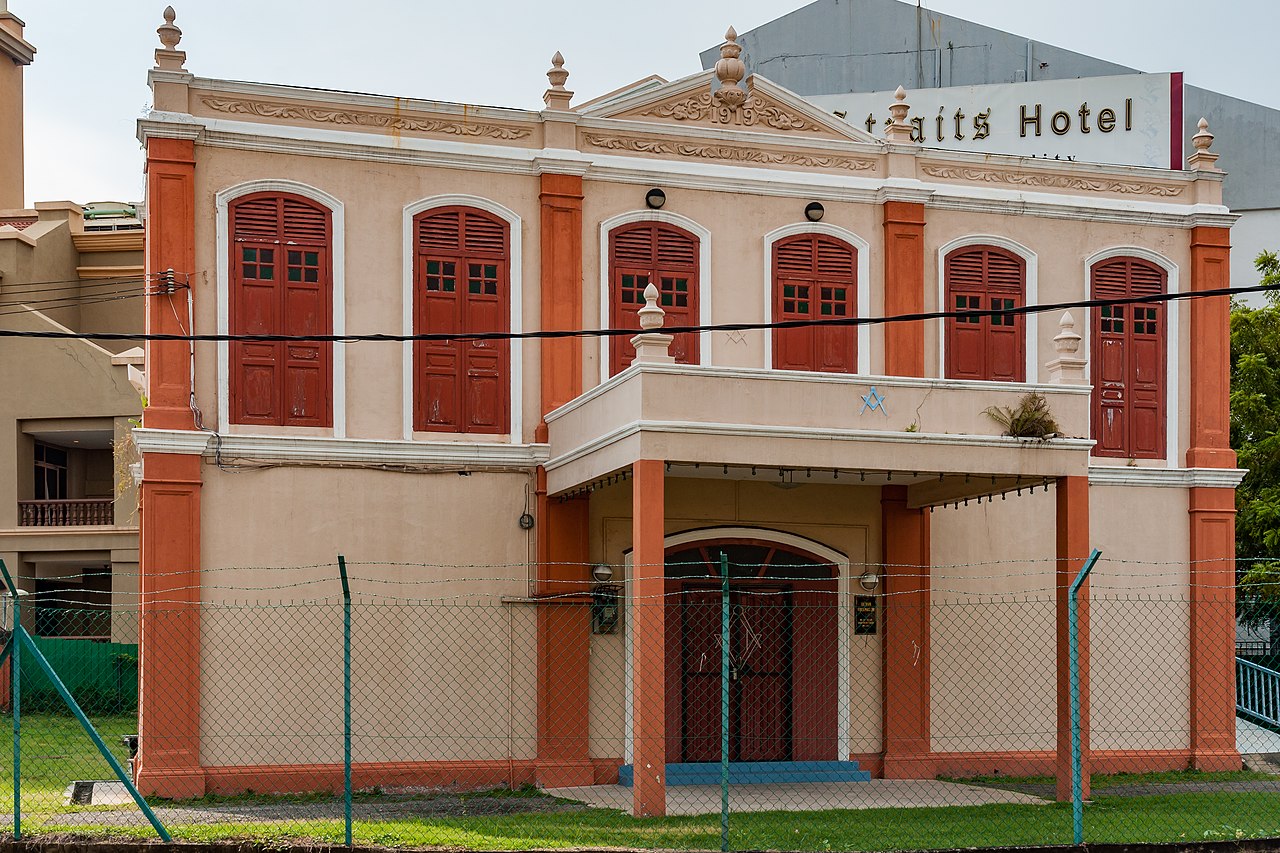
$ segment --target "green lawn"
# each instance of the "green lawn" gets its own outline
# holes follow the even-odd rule
[[[77,721],[73,717],[38,713],[22,713],[22,804],[24,812],[34,813],[63,807],[63,791],[72,780],[114,779],[111,769]],[[13,807],[13,761],[12,716],[0,716],[0,812],[9,813]],[[127,768],[128,751],[120,741],[120,735],[137,733],[137,721],[133,715],[93,718],[95,727],[116,758]]]
[[[742,850],[889,850],[1059,844],[1071,842],[1070,805],[1050,804],[812,812],[771,812],[735,814],[731,819],[731,848]],[[382,821],[356,824],[354,842],[393,846],[509,850],[581,846],[654,849],[719,849],[718,817],[635,819],[606,809],[586,812]],[[1086,809],[1086,840],[1097,843],[1215,840],[1280,836],[1280,794],[1232,793],[1100,799]],[[341,844],[344,832],[340,821],[170,826],[174,839],[193,841],[240,839],[277,842],[297,839]],[[42,831],[69,830],[121,835],[118,827],[46,827]],[[138,829],[126,834],[148,837],[151,832]]]

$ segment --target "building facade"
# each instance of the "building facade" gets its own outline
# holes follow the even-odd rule
[[[142,410],[140,391],[130,383],[129,371],[142,367],[142,350],[127,342],[59,341],[7,337],[0,341],[0,385],[6,403],[0,409],[0,557],[35,601],[28,627],[36,635],[136,642],[137,620],[126,608],[136,603],[139,520],[136,489],[127,467],[134,458],[129,435]],[[0,307],[6,329],[36,332],[136,332],[142,328],[143,229],[134,206],[109,202],[86,205],[65,201],[40,202],[26,208],[23,183],[22,68],[33,60],[35,49],[23,40],[23,22],[0,4],[0,103],[5,111],[0,129]],[[114,619],[112,606],[123,609]]]
[[[558,53],[540,112],[197,78],[187,70],[171,14],[150,76],[156,107],[138,126],[147,154],[148,272],[173,270],[182,286],[148,297],[148,332],[223,334],[221,341],[150,340],[146,351],[147,408],[135,438],[143,454],[141,788],[164,796],[340,785],[341,765],[315,743],[230,739],[223,732],[264,731],[284,708],[310,707],[306,684],[247,680],[235,633],[200,622],[202,609],[236,597],[209,573],[230,567],[290,566],[318,583],[337,552],[379,562],[385,583],[433,583],[433,597],[482,592],[536,608],[536,624],[522,640],[467,632],[451,677],[475,704],[457,707],[402,638],[378,650],[379,681],[355,710],[392,738],[407,702],[422,701],[513,737],[425,744],[409,755],[367,743],[357,760],[363,774],[383,768],[407,783],[580,785],[631,780],[636,814],[663,814],[667,765],[708,761],[719,752],[682,735],[708,707],[678,674],[696,600],[713,577],[710,554],[724,549],[757,572],[733,582],[736,596],[767,588],[784,596],[786,633],[763,636],[792,679],[747,709],[750,720],[774,720],[775,736],[733,745],[738,760],[851,762],[890,779],[972,774],[1015,765],[1052,773],[1064,768],[1066,665],[1036,669],[1036,700],[997,708],[969,701],[977,688],[998,694],[1011,666],[1002,655],[956,659],[958,632],[992,640],[1009,626],[948,621],[932,608],[940,585],[978,596],[1016,593],[1029,576],[1058,595],[1042,623],[1018,639],[1065,661],[1065,587],[1094,545],[1116,558],[1164,561],[1181,598],[1210,598],[1222,608],[1177,610],[1171,645],[1143,624],[1095,629],[1096,661],[1122,632],[1126,665],[1169,672],[1129,713],[1176,706],[1178,722],[1156,736],[1114,728],[1090,753],[1098,769],[1236,768],[1232,643],[1234,456],[1227,443],[1227,298],[857,325],[811,325],[812,321],[1182,293],[1226,286],[1231,222],[1206,131],[1183,172],[932,151],[910,142],[906,93],[884,109],[895,119],[883,138],[840,121],[759,75],[745,79],[732,30],[714,70],[669,83],[651,80],[576,106]],[[983,410],[1016,405],[1031,391],[1046,398],[1059,427],[1043,442],[1008,436]],[[1043,738],[953,744],[997,715],[1047,715],[1054,721]],[[621,631],[594,631],[589,607],[595,564],[625,585]],[[255,639],[273,657],[309,647],[307,634],[281,627]],[[1094,591],[1145,588],[1119,561],[1091,580]],[[484,679],[485,662],[510,642],[520,664],[502,684]],[[870,631],[854,631],[854,585],[872,592]],[[342,672],[309,659],[307,680],[329,684]],[[1024,568],[993,579],[983,561],[991,554]],[[1095,684],[1085,695],[1112,708],[1116,684]],[[1136,530],[1122,510],[1138,504],[1154,522]],[[334,340],[392,331],[402,342]],[[544,339],[523,334],[545,330],[589,333]]]

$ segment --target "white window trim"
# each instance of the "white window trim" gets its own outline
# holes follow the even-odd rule
[[[660,210],[635,210],[613,216],[600,223],[600,247],[599,258],[600,280],[600,329],[610,329],[611,265],[609,251],[609,235],[618,227],[638,222],[659,222],[676,226],[693,234],[699,239],[698,285],[699,325],[707,326],[712,322],[711,297],[711,231],[693,220],[679,214]],[[610,376],[610,339],[601,338],[600,363],[600,382],[606,382]],[[699,334],[699,364],[711,365],[711,334],[704,331]]]
[[[412,221],[418,214],[436,208],[454,206],[472,207],[492,214],[506,221],[509,227],[509,261],[508,270],[511,334],[522,333],[522,219],[515,212],[487,198],[466,194],[447,194],[432,196],[406,205],[403,214],[402,329],[405,336],[414,335],[414,264],[416,255]],[[523,440],[522,362],[523,340],[512,338],[509,353],[510,386],[509,391],[509,442],[516,445]],[[413,341],[405,340],[402,347],[402,435],[405,440],[413,440],[414,379],[413,372]],[[470,437],[469,433],[432,433],[442,437],[451,435],[460,440]]]
[[[1180,350],[1179,301],[1171,300],[1164,303],[1166,310],[1166,415],[1165,460],[1167,468],[1178,468],[1179,442],[1178,422],[1180,393],[1178,366]],[[1084,259],[1084,288],[1087,299],[1092,299],[1091,272],[1093,266],[1110,258],[1131,256],[1154,263],[1165,271],[1167,279],[1166,292],[1170,294],[1180,293],[1179,266],[1167,257],[1149,249],[1135,246],[1116,246],[1096,252]],[[1092,384],[1091,336],[1093,327],[1090,318],[1091,309],[1084,309],[1082,318],[1077,318],[1077,329],[1082,335],[1082,351],[1087,363],[1086,381]],[[1122,463],[1122,457],[1091,457],[1091,464],[1106,459],[1115,459],[1117,463]],[[1090,436],[1093,429],[1092,417],[1093,407],[1090,403]]]
[[[804,234],[820,234],[836,238],[854,246],[856,253],[856,316],[866,316],[869,310],[870,290],[869,257],[871,251],[869,242],[853,232],[835,225],[821,222],[792,223],[772,231],[764,235],[764,320],[765,324],[773,322],[773,247],[778,241],[792,236]],[[857,357],[856,374],[865,375],[871,374],[870,325],[856,326]],[[764,334],[764,369],[773,369],[773,331],[765,329]]]
[[[230,244],[229,204],[237,198],[260,192],[291,193],[307,198],[329,209],[331,216],[331,276],[332,332],[336,337],[345,334],[345,219],[343,202],[318,188],[295,181],[282,179],[262,179],[241,183],[220,190],[215,196],[216,219],[215,232],[216,259],[215,263],[216,313],[217,334],[229,335]],[[335,342],[332,348],[332,434],[334,438],[346,438],[345,343]],[[230,383],[229,342],[220,340],[216,345],[218,426],[220,432],[228,432],[230,428],[229,387]]]
[[[851,561],[846,555],[816,541],[793,534],[765,528],[729,526],[693,530],[669,535],[664,538],[664,550],[687,544],[716,539],[753,539],[801,549],[837,567],[838,647],[837,711],[837,761],[848,761],[852,750],[851,713],[852,706],[850,669],[852,624],[850,614],[852,608]],[[624,583],[624,628],[625,696],[624,763],[634,763],[634,677],[632,657],[634,615],[633,610],[633,548],[624,551],[625,578]]]
[[[950,310],[946,297],[945,262],[946,256],[955,250],[971,246],[989,245],[1010,251],[1023,259],[1025,272],[1024,285],[1024,305],[1035,305],[1039,302],[1038,285],[1038,259],[1036,253],[1029,248],[1006,237],[991,235],[975,234],[957,238],[940,247],[937,253],[937,289],[939,310]],[[1040,363],[1038,352],[1038,313],[1027,313],[1025,317],[1024,355],[1025,361],[1025,382],[1031,384],[1038,383]],[[937,322],[938,336],[938,377],[946,378],[946,318],[940,318]]]

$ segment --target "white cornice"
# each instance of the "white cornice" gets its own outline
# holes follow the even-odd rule
[[[1236,488],[1247,474],[1247,469],[1189,468],[1158,468],[1091,465],[1088,472],[1090,485],[1184,488],[1199,487],[1224,488]]]
[[[929,445],[961,449],[983,447],[1016,450],[1032,449],[1061,450],[1088,453],[1095,443],[1092,439],[1058,438],[1043,441],[1005,436],[988,436],[847,429],[726,423],[700,423],[681,421],[665,421],[640,419],[620,426],[576,448],[551,459],[545,463],[546,470],[551,471],[576,461],[608,446],[644,432],[654,433],[714,436],[724,438],[802,439],[828,441],[851,441],[871,443]]]
[[[222,435],[220,446],[213,433],[184,430],[165,430],[138,428],[133,431],[134,440],[140,452],[194,455],[212,458],[216,448],[223,459],[249,459],[258,461],[333,462],[397,465],[422,465],[532,468],[545,461],[550,453],[546,444],[510,444],[475,442],[426,442],[395,440],[341,439],[318,437]]]
[[[885,150],[878,144],[845,138],[835,139],[827,137],[814,138],[748,130],[730,126],[720,127],[696,124],[686,125],[632,119],[583,117],[578,123],[579,128],[587,130],[668,138],[706,141],[733,142],[754,145],[778,146],[788,150],[809,150],[874,159],[881,157]]]
[[[136,137],[144,146],[149,138],[163,138],[196,140],[203,136],[205,129],[200,120],[188,114],[170,113],[152,110],[145,118],[138,119]]]
[[[867,375],[843,375],[819,372],[714,366],[710,365],[696,366],[676,364],[634,364],[614,376],[547,414],[544,419],[548,424],[580,408],[634,377],[644,374],[685,376],[702,378],[760,380],[774,382],[801,383],[819,383],[831,387],[844,385],[941,390],[1004,392],[1012,391],[1075,396],[1086,396],[1092,393],[1092,386],[995,382],[949,379]]]

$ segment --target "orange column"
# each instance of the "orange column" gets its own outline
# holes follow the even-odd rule
[[[935,775],[931,755],[930,704],[930,548],[928,510],[907,507],[907,487],[885,485],[881,494],[884,563],[888,564],[884,570],[883,703],[882,733],[884,778],[931,778]]]
[[[661,816],[666,814],[665,762],[666,758],[665,591],[664,519],[664,463],[659,460],[639,460],[633,466],[632,666],[633,672],[633,764],[634,768],[633,811],[636,816]]]
[[[1234,599],[1235,497],[1233,488],[1194,487],[1189,491],[1190,555],[1190,741],[1192,766],[1203,770],[1230,770],[1242,767],[1235,739],[1235,690],[1234,661],[1235,605]],[[1190,360],[1190,432],[1187,467],[1234,468],[1237,460],[1229,445],[1229,302],[1226,296],[1190,300],[1190,338],[1194,347]],[[1196,227],[1191,234],[1191,291],[1203,291],[1229,286],[1229,230],[1222,228]]]
[[[1209,771],[1240,770],[1242,763],[1237,749],[1235,713],[1235,594],[1234,531],[1235,497],[1233,488],[1190,488],[1190,694],[1190,742],[1192,768]]]
[[[582,499],[560,502],[547,497],[545,469],[537,469],[538,568],[536,594],[554,598],[538,608],[538,783],[547,787],[594,784],[594,772],[588,752],[589,714],[589,655],[590,645],[588,500]],[[582,177],[545,173],[541,177],[540,251],[541,323],[543,329],[577,329],[582,323]],[[578,396],[582,390],[581,340],[577,338],[541,341],[541,413],[546,413]],[[544,421],[538,425],[536,440],[547,441],[547,429]]]
[[[194,144],[192,140],[152,138],[147,141],[147,182],[146,257],[147,287],[154,292],[162,288],[161,275],[172,268],[177,285],[186,285],[188,275],[194,273]],[[174,429],[195,429],[191,405],[191,367],[190,344],[184,340],[146,343],[146,367],[148,398],[144,414],[144,425],[149,428]],[[146,299],[146,330],[153,334],[186,334],[190,290],[176,287],[171,293],[151,296]]]
[[[200,523],[201,461],[199,456],[147,453],[143,462],[141,538],[141,599],[139,705],[140,750],[136,781],[144,794],[172,798],[197,797],[206,793],[200,762]]]
[[[922,312],[925,304],[924,205],[920,203],[888,201],[883,204],[885,249],[884,254],[884,314],[890,316]],[[924,377],[924,321],[905,323],[891,323],[883,326],[885,341],[885,375]]]
[[[1089,528],[1089,487],[1087,475],[1058,478],[1056,492],[1056,578],[1057,752],[1056,761],[1057,797],[1060,801],[1071,801],[1071,736],[1068,595],[1070,585],[1083,567],[1092,549]],[[1089,637],[1089,584],[1086,580],[1078,592],[1078,674],[1083,765],[1083,796],[1089,797]]]
[[[543,174],[541,178],[541,325],[546,330],[579,329],[583,323],[582,243],[582,177],[573,175]],[[583,370],[581,338],[545,339],[541,343],[542,412],[546,413],[581,395]]]
[[[538,510],[538,569],[536,595],[550,597],[549,602],[538,606],[538,670],[537,783],[543,787],[560,787],[595,784],[594,766],[588,754],[590,618],[588,582],[589,505],[585,497],[562,502],[546,497],[545,471],[539,467],[537,488]]]
[[[144,793],[167,797],[192,797],[204,794],[204,779],[200,764],[200,521],[201,461],[199,456],[147,453],[143,457],[140,553],[141,593],[138,784]],[[194,269],[194,143],[190,140],[150,138],[147,143],[147,286],[152,292],[163,288],[162,274],[173,269],[175,285],[185,285]],[[193,429],[190,343],[183,341],[147,343],[148,397],[142,424],[149,429]],[[146,329],[148,333],[184,334],[194,331],[186,328],[191,290],[177,287],[146,298]]]

